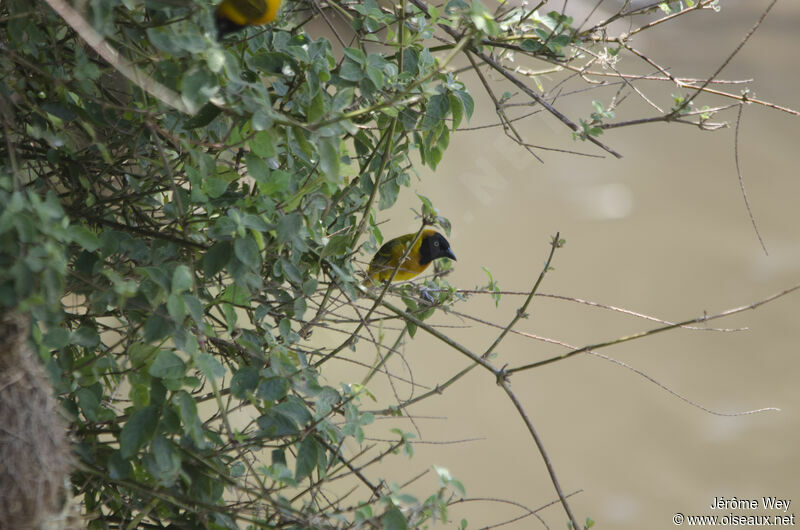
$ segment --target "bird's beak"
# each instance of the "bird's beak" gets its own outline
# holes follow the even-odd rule
[[[445,251],[444,256],[449,258],[457,262],[455,254],[453,252],[449,247],[446,252]]]

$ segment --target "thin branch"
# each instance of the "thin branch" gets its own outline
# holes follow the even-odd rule
[[[57,12],[70,27],[97,53],[114,68],[130,81],[162,102],[179,111],[188,114],[194,114],[184,103],[179,95],[154,79],[123,58],[83,17],[83,16],[63,0],[45,0],[52,9]]]
[[[482,59],[487,64],[510,81],[559,120],[575,132],[580,133],[580,127],[547,102],[543,97],[538,94],[515,76],[507,69],[486,54],[476,49],[474,46],[470,45],[465,48]],[[622,158],[622,155],[591,136],[584,137],[589,141],[618,158]],[[444,25],[439,26],[455,40],[459,42],[463,42],[451,27]],[[427,5],[421,0],[409,0],[416,6],[427,15],[428,11]]]
[[[745,204],[747,212],[758,240],[766,256],[768,256],[768,252],[759,230],[750,206],[744,183],[743,174],[740,166],[739,145],[739,136],[742,114],[744,105],[740,105],[738,110],[734,138],[734,156],[739,185]]]
[[[712,79],[716,78],[737,54],[760,26],[768,14],[777,2],[777,0],[773,0],[763,12],[758,20],[748,32],[729,56],[718,68],[691,96],[684,101],[669,114],[672,116],[676,116],[684,109],[688,107],[692,102],[708,85]],[[698,7],[702,4],[698,3]]]
[[[618,365],[635,373],[686,403],[707,413],[712,415],[724,417],[735,417],[773,411],[779,413],[781,409],[774,407],[767,407],[751,410],[731,412],[729,413],[713,410],[706,407],[697,402],[690,399],[668,387],[646,373],[624,362],[594,351],[587,351],[586,353]]]
[[[561,488],[559,481],[552,464],[546,451],[543,443],[533,425],[524,408],[514,393],[511,389],[508,377],[498,377],[498,383],[503,389],[511,400],[524,422],[542,457],[554,487],[561,503],[572,525],[573,530],[583,528],[578,523]]]
[[[778,411],[779,409],[772,407],[743,411],[739,411],[727,413],[713,410],[681,394],[642,371],[626,363],[592,350],[586,350],[585,353],[611,362],[631,371],[647,380],[662,389],[690,405],[712,415],[727,417],[733,417],[752,414],[769,411]],[[552,344],[570,349],[577,349],[572,345],[562,341],[537,335],[531,333],[515,330],[511,330],[515,334],[548,344]],[[467,316],[465,317],[475,320],[479,320],[474,317]],[[700,329],[698,328],[685,328],[688,329]]]
[[[486,530],[506,525],[531,516],[535,516],[547,530],[550,528],[542,518],[537,513],[560,502],[558,499],[552,501],[546,504],[534,509],[517,502],[505,499],[485,497],[472,497],[470,498],[460,498],[448,504],[452,506],[465,503],[476,502],[490,502],[511,505],[519,508],[527,512],[521,515],[502,522],[482,527],[482,530]],[[582,493],[582,490],[577,490],[566,495],[569,498],[579,493]]]
[[[550,265],[556,249],[561,247],[563,244],[560,239],[560,235],[558,231],[552,239],[550,252],[544,266],[537,279],[528,296],[520,308],[516,312],[512,319],[482,356],[483,359],[487,359],[505,337],[510,329],[514,327],[519,320],[528,316],[526,312],[530,303],[537,291],[546,274],[550,269]]]
[[[680,11],[666,16],[633,30],[628,35],[629,37],[641,32],[678,17],[692,11],[702,9],[718,0],[704,0],[699,2],[693,6],[687,7]]]
[[[538,162],[543,162],[541,158],[537,155],[529,145],[525,143],[521,135],[511,121],[507,117],[503,108],[482,72],[480,68],[476,63],[471,53],[466,52],[466,56],[475,72],[478,76],[486,92],[492,100],[495,106],[495,111],[501,121],[505,134],[517,143],[523,146]],[[513,132],[513,137],[509,132]]]
[[[689,319],[676,323],[660,327],[611,340],[574,349],[561,355],[516,367],[506,371],[509,375],[518,372],[536,368],[551,363],[564,360],[577,354],[610,346],[653,335],[665,331],[698,323],[705,322],[725,317],[742,312],[755,309],[763,305],[785,296],[799,289],[799,284],[754,303],[730,309],[710,316],[706,315]]]

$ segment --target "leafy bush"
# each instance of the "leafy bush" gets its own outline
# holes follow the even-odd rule
[[[447,150],[451,134],[471,117],[475,105],[455,66],[472,65],[495,102],[505,133],[537,156],[517,132],[503,105],[515,95],[496,96],[480,68],[488,66],[565,125],[565,132],[617,155],[596,137],[614,124],[613,106],[596,102],[589,117],[574,122],[554,107],[553,98],[529,87],[510,65],[511,54],[571,70],[594,48],[608,61],[630,46],[603,33],[617,18],[582,29],[565,13],[508,7],[493,15],[477,2],[452,0],[437,8],[414,0],[389,9],[371,1],[326,3],[322,12],[350,23],[346,40],[333,44],[303,27],[319,10],[318,3],[287,3],[276,26],[253,29],[220,43],[215,39],[210,3],[89,1],[81,13],[59,0],[39,9],[17,0],[2,7],[0,102],[4,131],[0,180],[0,303],[11,311],[30,312],[35,322],[33,339],[72,423],[78,463],[70,482],[92,528],[124,527],[235,528],[421,527],[447,518],[449,502],[465,493],[460,482],[438,467],[438,485],[421,501],[386,479],[371,478],[364,470],[384,455],[413,452],[412,435],[396,428],[377,456],[363,463],[357,451],[375,414],[362,407],[368,383],[394,349],[373,338],[382,357],[362,384],[327,385],[321,375],[326,363],[360,340],[373,315],[402,319],[405,326],[395,345],[422,329],[449,340],[424,320],[467,297],[447,284],[442,269],[420,290],[410,286],[400,288],[402,309],[383,299],[389,288],[364,293],[358,255],[373,252],[383,240],[377,212],[391,208],[412,177],[417,160],[435,170]],[[451,341],[447,343],[493,374],[513,400],[506,369],[491,365],[492,350],[522,316],[546,271],[546,266],[522,309],[487,351],[480,355]],[[684,83],[697,92],[652,121],[708,121],[715,111],[692,112],[690,103],[706,86]],[[312,331],[332,326],[345,310],[353,323],[338,344],[315,344]],[[422,221],[449,230],[449,222],[422,196]],[[328,486],[341,478],[357,491],[353,496]],[[672,18],[696,7],[664,3]],[[647,16],[650,10],[631,10],[616,18]],[[492,276],[489,291],[499,301],[500,294]],[[402,414],[405,402],[382,413]],[[562,491],[557,492],[575,526]],[[555,236],[552,251],[564,243]]]

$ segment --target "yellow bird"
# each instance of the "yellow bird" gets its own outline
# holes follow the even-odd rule
[[[449,243],[441,234],[431,229],[425,229],[398,269],[393,281],[401,281],[410,279],[421,273],[436,259],[443,257],[456,260]],[[383,244],[371,261],[368,268],[367,277],[375,284],[388,281],[407,249],[408,245],[413,242],[416,232],[395,238]]]
[[[281,4],[281,0],[224,0],[216,7],[215,19],[219,39],[227,34],[238,31],[248,26],[254,26],[268,24],[275,19]]]

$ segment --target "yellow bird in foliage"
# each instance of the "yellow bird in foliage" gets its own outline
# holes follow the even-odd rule
[[[444,257],[454,260],[457,259],[450,247],[449,243],[441,234],[431,229],[425,229],[398,269],[393,281],[401,281],[410,279],[421,273],[436,259]],[[405,253],[409,244],[414,240],[416,233],[412,233],[395,238],[382,245],[368,266],[367,277],[375,284],[389,280],[393,272]]]
[[[281,4],[281,0],[224,0],[216,7],[215,18],[216,25],[218,32],[218,39],[230,33],[238,31],[248,26],[256,26],[271,23],[275,19]]]

